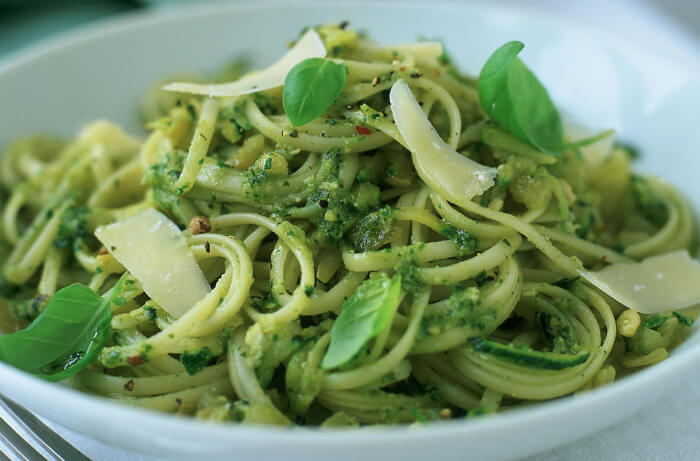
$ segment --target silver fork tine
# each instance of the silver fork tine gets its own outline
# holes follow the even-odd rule
[[[7,424],[2,417],[5,415],[0,414],[0,459],[4,459],[3,456],[12,461],[39,461],[46,459],[38,452]]]
[[[28,459],[43,459],[61,461],[90,461],[88,458],[31,413],[10,401],[0,398],[0,418],[27,444],[32,448],[34,452],[39,453],[41,457]]]
[[[4,424],[3,431],[5,438],[13,449],[20,452],[25,457],[19,459],[26,459],[31,460],[35,459],[46,460],[61,460],[43,446],[45,445],[39,442],[30,429],[13,411],[4,400],[0,399],[0,419]]]

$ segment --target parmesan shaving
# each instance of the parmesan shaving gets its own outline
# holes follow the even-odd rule
[[[653,314],[692,307],[700,303],[700,263],[690,257],[686,249],[647,258],[640,263],[616,263],[596,272],[580,270],[579,274],[590,283],[625,306],[638,312],[646,314]]]
[[[182,233],[175,223],[159,212],[151,208],[143,211],[131,217],[107,226],[99,227],[95,233],[96,237],[119,262],[141,283],[146,294],[177,320],[210,292],[210,288]]]
[[[305,59],[326,56],[326,49],[319,35],[313,30],[308,30],[285,55],[267,69],[245,76],[234,82],[219,84],[202,84],[179,82],[171,83],[166,85],[162,88],[167,91],[206,95],[210,97],[223,97],[247,94],[282,86],[289,71],[297,64]]]
[[[494,185],[496,170],[477,163],[455,151],[440,137],[425,115],[409,87],[404,80],[399,80],[393,86],[390,93],[391,108],[398,129],[412,155],[413,164],[420,178],[430,187],[445,194],[451,201],[458,204],[466,202],[475,196],[481,194]]]

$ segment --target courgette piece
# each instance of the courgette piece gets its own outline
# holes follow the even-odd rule
[[[591,353],[567,354],[559,354],[550,352],[536,351],[529,348],[506,345],[491,341],[481,337],[474,337],[469,339],[470,344],[475,351],[492,355],[502,359],[507,360],[524,367],[547,370],[560,370],[576,366],[585,363],[588,359]]]

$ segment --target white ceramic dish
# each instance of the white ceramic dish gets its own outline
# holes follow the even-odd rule
[[[612,127],[644,149],[640,169],[656,172],[679,186],[689,197],[700,197],[700,184],[695,177],[699,163],[695,149],[700,143],[700,132],[695,127],[700,118],[700,86],[697,80],[696,55],[681,63],[645,55],[641,50],[596,31],[587,31],[553,17],[535,16],[525,10],[504,9],[470,4],[353,3],[243,3],[133,15],[102,23],[34,47],[0,63],[0,145],[21,134],[42,130],[71,135],[85,122],[98,118],[114,120],[137,134],[141,129],[136,115],[139,99],[145,87],[156,79],[177,71],[210,69],[243,51],[251,56],[256,67],[270,62],[282,52],[284,43],[306,25],[347,19],[385,44],[416,40],[416,36],[441,37],[463,68],[475,74],[490,52],[507,40],[518,39],[527,43],[524,58],[551,91],[555,100],[570,117],[592,127]],[[214,425],[124,407],[33,378],[0,364],[0,392],[53,421],[109,443],[168,458],[305,459],[485,459],[524,456],[587,435],[625,417],[681,384],[700,361],[700,333],[696,333],[666,361],[600,390],[484,419],[436,424],[423,428],[392,428],[339,432],[325,432]]]

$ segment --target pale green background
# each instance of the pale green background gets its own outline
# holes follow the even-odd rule
[[[79,25],[112,15],[142,8],[162,7],[170,4],[191,2],[203,3],[195,0],[0,0],[0,57],[5,55],[39,39]],[[700,37],[700,0],[626,0],[621,2],[627,6],[635,5],[656,7],[659,13],[668,16],[682,24],[696,37]],[[597,0],[566,0],[567,6],[562,8],[562,4],[554,5],[548,0],[497,0],[497,3],[525,4],[559,10],[565,9],[578,10],[584,5],[593,10],[597,9]],[[600,17],[601,22],[605,22],[606,18]],[[600,0],[606,2],[611,0]]]

